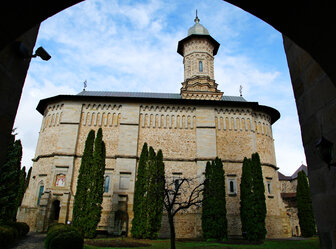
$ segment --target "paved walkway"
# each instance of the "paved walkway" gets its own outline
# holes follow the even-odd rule
[[[28,234],[14,245],[10,248],[13,249],[44,249],[44,240],[46,236],[46,234],[37,233],[33,232],[29,232]]]

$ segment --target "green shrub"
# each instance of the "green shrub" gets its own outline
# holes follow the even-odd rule
[[[23,222],[17,222],[17,223],[19,226],[23,236],[27,234],[28,233],[30,229],[29,225]]]
[[[63,229],[67,227],[67,225],[62,223],[54,223],[50,225],[49,225],[47,229],[47,233],[51,232],[55,230]]]
[[[82,249],[83,247],[84,242],[83,238],[78,231],[74,230],[66,230],[59,233],[51,240],[50,239],[49,249]]]
[[[64,248],[64,249],[68,248],[75,249],[79,248],[83,248],[83,238],[79,232],[78,230],[73,227],[62,224],[58,224],[50,227],[49,226],[47,236],[44,242],[44,245],[45,249]]]
[[[29,227],[26,223],[22,222],[11,222],[13,223],[8,223],[8,227],[9,226],[15,229],[17,232],[18,237],[21,237],[25,235],[29,232]]]
[[[12,227],[7,225],[4,225],[0,226],[0,237],[1,245],[6,246],[14,242],[17,237],[17,231]]]

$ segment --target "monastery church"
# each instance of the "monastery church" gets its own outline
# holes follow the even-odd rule
[[[103,129],[103,139],[106,145],[106,165],[102,216],[97,228],[113,234],[129,233],[133,216],[133,196],[138,162],[142,147],[145,142],[156,150],[162,149],[164,158],[166,177],[198,177],[203,180],[206,162],[217,157],[222,159],[225,171],[228,230],[229,236],[241,236],[241,226],[239,210],[240,204],[240,185],[243,159],[255,152],[259,153],[262,165],[267,209],[266,225],[268,238],[287,237],[291,236],[289,221],[283,201],[280,195],[280,186],[276,164],[272,126],[280,117],[279,112],[273,108],[245,100],[242,96],[226,96],[219,89],[214,77],[214,57],[217,53],[220,45],[209,33],[196,16],[195,23],[188,31],[188,35],[178,42],[177,52],[183,57],[184,77],[180,93],[117,92],[107,91],[83,91],[76,95],[59,95],[40,100],[36,110],[43,116],[30,182],[17,216],[18,220],[28,223],[32,231],[45,231],[52,222],[68,223],[73,220],[72,214],[78,174],[86,138],[90,130]],[[175,219],[177,237],[190,238],[202,236],[200,209],[177,215]],[[164,215],[159,237],[169,237],[169,232],[167,219]]]

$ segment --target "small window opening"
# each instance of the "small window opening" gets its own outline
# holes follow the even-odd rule
[[[272,188],[270,180],[269,182],[268,180],[267,185],[268,194],[272,194]]]
[[[235,192],[234,187],[234,182],[232,181],[230,181],[230,192],[233,193]]]
[[[109,192],[109,187],[110,177],[109,176],[105,176],[104,187],[104,191],[105,193]]]
[[[203,72],[203,62],[201,61],[199,61],[199,72]]]
[[[40,205],[40,201],[44,190],[44,185],[41,185],[39,189],[38,199],[37,204]]]

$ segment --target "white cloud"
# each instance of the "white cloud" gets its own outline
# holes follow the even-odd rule
[[[46,20],[41,26],[37,46],[43,45],[52,56],[51,60],[46,62],[35,59],[30,66],[15,124],[24,147],[24,165],[30,166],[35,149],[42,116],[34,110],[40,99],[60,94],[74,94],[82,90],[84,80],[88,82],[88,90],[171,92],[179,92],[183,78],[183,70],[182,57],[176,53],[177,42],[186,36],[188,28],[193,25],[196,8],[202,23],[209,31],[211,35],[222,44],[215,60],[215,77],[220,88],[227,95],[239,95],[239,85],[243,85],[243,94],[246,99],[277,108],[283,116],[274,126],[275,145],[279,167],[285,172],[290,172],[297,167],[304,158],[296,112],[288,72],[281,70],[285,67],[276,64],[266,65],[263,55],[274,56],[266,49],[274,44],[278,47],[282,47],[281,35],[249,14],[222,1],[166,1],[160,0],[130,1],[89,0],[76,5]],[[254,47],[262,47],[263,51],[253,51]],[[249,36],[249,31],[254,36]]]

